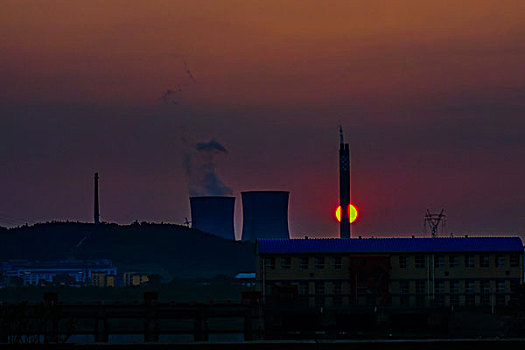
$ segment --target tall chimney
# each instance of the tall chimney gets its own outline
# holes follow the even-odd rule
[[[99,224],[100,222],[99,209],[98,187],[98,180],[99,178],[98,173],[95,173],[94,178],[94,222],[95,224]]]
[[[350,238],[349,206],[350,204],[350,166],[349,143],[344,143],[342,127],[340,125],[340,142],[339,157],[340,179],[340,202],[341,210],[340,233],[340,238]]]

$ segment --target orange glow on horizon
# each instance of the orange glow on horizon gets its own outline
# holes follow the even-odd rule
[[[349,207],[349,219],[350,223],[354,223],[358,216],[358,212],[356,208],[353,204],[350,204]],[[338,222],[341,222],[341,206],[338,206],[335,212],[336,220],[337,218]]]

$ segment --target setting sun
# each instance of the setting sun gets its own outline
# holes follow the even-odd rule
[[[356,208],[353,204],[350,204],[349,207],[349,219],[350,223],[352,223],[356,220],[358,216],[358,212]],[[338,206],[335,212],[336,219],[340,222],[341,220],[341,206]]]

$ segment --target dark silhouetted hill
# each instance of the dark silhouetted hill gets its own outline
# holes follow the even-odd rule
[[[236,272],[255,271],[255,255],[253,243],[226,240],[197,230],[178,225],[167,224],[135,223],[130,225],[74,223],[53,222],[15,228],[0,231],[0,261],[12,259],[24,259],[41,261],[73,258],[80,259],[110,259],[117,265],[119,272],[132,271],[159,273],[165,278],[207,278],[222,274],[233,276]]]

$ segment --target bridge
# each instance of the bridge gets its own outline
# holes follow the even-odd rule
[[[111,334],[144,335],[144,342],[158,342],[160,334],[192,334],[195,341],[207,341],[210,333],[243,334],[245,340],[262,339],[264,322],[261,307],[254,304],[230,303],[159,303],[155,294],[145,293],[144,303],[87,304],[83,303],[63,304],[58,302],[55,295],[47,295],[44,302],[40,304],[0,304],[0,311],[2,322],[0,333],[0,343],[31,342],[31,338],[36,342],[52,343],[63,342],[71,335],[93,335],[95,342],[101,343],[108,342]]]

